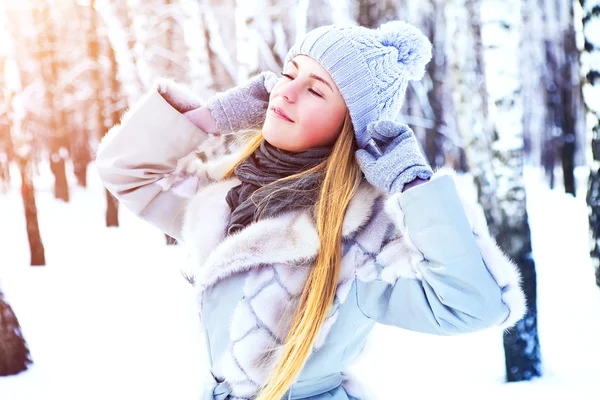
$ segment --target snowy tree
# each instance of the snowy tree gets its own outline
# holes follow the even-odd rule
[[[477,188],[479,202],[483,207],[488,223],[492,231],[500,224],[501,216],[495,192],[496,179],[492,164],[492,139],[487,102],[488,97],[484,74],[485,68],[483,60],[483,47],[481,35],[481,17],[480,12],[481,0],[451,0],[446,3],[447,37],[453,38],[448,47],[448,61],[452,86],[453,102],[455,113],[456,126],[462,140],[462,146],[465,152],[469,169]]]
[[[208,60],[208,42],[206,36],[207,31],[203,22],[202,9],[199,3],[194,0],[182,0],[181,5],[183,13],[182,30],[183,39],[187,48],[189,67],[189,82],[194,90],[201,98],[205,98],[213,92],[215,87]],[[236,19],[238,13],[236,8]],[[236,34],[238,33],[236,27]]]
[[[55,179],[54,188],[55,198],[69,202],[69,189],[66,175],[65,162],[68,147],[65,126],[65,118],[62,99],[58,91],[60,81],[61,55],[57,45],[59,34],[59,14],[60,9],[56,4],[45,1],[36,1],[32,8],[33,19],[36,29],[37,53],[35,58],[43,84],[44,102],[42,120],[45,124],[45,130],[48,136],[50,167]]]
[[[125,111],[127,103],[125,100],[121,82],[118,78],[119,72],[115,54],[113,47],[109,44],[107,50],[109,69],[107,76],[109,80],[108,95],[108,104],[105,99],[105,109],[110,116],[110,126],[114,126],[120,122],[122,116]],[[105,189],[106,204],[107,204],[105,219],[107,227],[115,226],[119,226],[118,211],[118,201],[109,191]],[[108,132],[106,130],[102,136]]]
[[[6,89],[7,85],[6,78],[6,74],[4,70],[7,63],[7,54],[0,54],[0,89],[0,116],[0,194],[8,190],[11,180],[9,168],[13,158],[12,142],[11,137],[10,120],[8,114],[8,94]],[[6,35],[0,34],[0,40],[6,40]]]
[[[433,117],[426,132],[424,148],[429,162],[434,168],[443,165],[451,165],[457,169],[461,169],[461,146],[451,146],[456,143],[446,140],[456,135],[450,132],[449,127],[453,126],[452,119],[454,114],[451,96],[451,91],[447,59],[447,47],[451,44],[446,33],[445,0],[430,0],[427,5],[428,17],[423,22],[423,28],[433,46],[432,60],[427,64],[427,72],[430,83],[427,94],[429,103],[432,109]]]
[[[207,44],[208,60],[213,82],[213,89],[216,91],[223,91],[235,85],[237,81],[237,76],[235,58],[237,52],[236,33],[236,22],[232,15],[235,15],[235,1],[231,0],[223,1],[210,0],[205,2],[202,8],[202,19],[204,28],[205,40]]]
[[[307,32],[320,26],[332,24],[332,11],[330,3],[328,0],[301,0],[299,6],[300,7],[304,7],[306,11],[304,14],[306,18],[305,24]]]
[[[562,108],[560,150],[563,174],[563,181],[565,192],[576,196],[576,186],[574,172],[576,162],[575,158],[576,152],[578,121],[583,104],[582,103],[581,88],[579,76],[579,52],[576,45],[574,10],[573,1],[563,1],[564,7],[561,13],[562,34],[559,41],[564,57],[560,72],[561,78],[561,84],[560,88],[563,107]]]
[[[482,0],[481,16],[482,20],[482,37],[484,48],[485,75],[488,91],[488,107],[490,119],[493,125],[493,140],[491,146],[493,153],[492,165],[496,176],[496,193],[500,215],[500,219],[495,236],[499,245],[520,269],[523,279],[522,285],[527,299],[528,308],[525,317],[517,323],[514,329],[504,333],[504,340],[507,381],[529,380],[542,375],[539,339],[537,331],[537,294],[535,265],[532,253],[531,237],[526,206],[526,196],[523,179],[523,99],[521,89],[521,73],[518,62],[506,62],[520,59],[522,8],[528,7],[529,3],[516,0],[507,1],[491,0]]]
[[[37,71],[25,46],[17,45],[22,43],[15,42],[19,38],[17,25],[13,21],[31,22],[31,13],[26,7],[28,3],[21,3],[10,8],[0,7],[0,16],[6,23],[0,25],[7,28],[8,41],[7,64],[4,70],[11,79],[4,89],[6,107],[10,128],[10,134],[13,150],[14,160],[19,168],[21,179],[21,193],[25,217],[26,229],[30,250],[30,266],[45,266],[45,251],[41,237],[38,220],[33,181],[33,167],[40,144],[35,139],[34,133],[36,129],[35,106],[38,100],[35,96],[38,86],[35,79]]]
[[[0,289],[0,355],[0,376],[6,376],[15,375],[26,370],[32,362],[27,344],[22,334],[20,325],[17,318],[9,304],[5,300],[2,292]]]
[[[357,4],[355,5],[356,19],[359,25],[365,26],[371,28],[375,28],[385,22],[396,19],[398,15],[397,11],[398,1],[392,0],[357,0]]]
[[[127,1],[103,0],[96,0],[94,5],[98,11],[107,30],[108,39],[118,65],[118,72],[121,79],[123,90],[127,97],[127,104],[134,104],[142,95],[145,88],[140,75],[138,63],[139,56],[136,50],[137,44],[133,23]]]
[[[586,127],[591,145],[590,172],[587,191],[587,201],[589,213],[590,237],[590,254],[596,273],[596,282],[600,287],[600,36],[597,29],[600,25],[600,0],[581,0],[584,45],[581,57],[581,72],[585,79],[583,90],[584,101],[586,113]]]
[[[573,1],[539,0],[539,6],[542,20],[541,24],[544,56],[538,70],[542,71],[542,91],[546,105],[544,112],[545,116],[545,128],[541,139],[543,148],[542,161],[551,189],[555,186],[554,168],[560,158],[563,171],[563,180],[566,192],[575,195],[574,167],[575,163],[575,151],[578,110],[581,106],[578,70],[577,50],[575,40],[573,9]]]

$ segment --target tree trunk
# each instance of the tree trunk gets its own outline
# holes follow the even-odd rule
[[[308,4],[307,3],[306,18],[306,32],[310,31],[320,26],[332,24],[332,11],[331,6],[329,1],[325,0],[305,0]]]
[[[482,206],[492,236],[496,236],[501,220],[501,215],[496,196],[497,182],[492,163],[492,137],[487,104],[488,98],[484,72],[485,70],[483,48],[481,33],[481,0],[449,0],[446,4],[446,19],[448,23],[447,36],[453,38],[448,47],[448,61],[452,86],[457,129],[462,140],[464,150],[466,154],[468,169],[472,175],[477,189],[478,201]]]
[[[556,165],[558,154],[558,139],[562,136],[561,131],[562,124],[561,120],[562,116],[562,110],[560,94],[561,76],[560,66],[561,64],[561,55],[558,51],[558,46],[556,42],[560,36],[556,33],[561,30],[557,14],[555,9],[553,0],[537,0],[538,6],[542,11],[543,42],[544,44],[544,59],[542,80],[543,84],[543,94],[545,102],[545,127],[543,131],[542,143],[542,165],[550,188],[554,190],[555,184],[555,178],[554,169]]]
[[[22,334],[20,325],[17,318],[9,304],[4,299],[4,295],[0,289],[0,355],[0,376],[8,376],[15,375],[26,370],[32,362],[27,344]]]
[[[9,103],[11,100],[4,91],[0,91],[0,195],[10,186],[10,165],[12,161],[12,144],[10,128],[11,123],[8,111],[10,107]],[[0,87],[5,88],[8,86],[6,81],[5,74],[0,74]],[[0,65],[5,65],[6,58],[0,54]]]
[[[188,44],[188,48],[189,78],[193,88],[205,98],[211,95],[210,88],[214,87],[207,55],[208,44],[205,40],[202,11],[197,1],[193,0],[181,0],[181,4],[183,9],[186,22],[182,24],[182,35],[184,42]],[[237,22],[239,8],[235,8],[235,19]],[[241,49],[237,47],[238,51]]]
[[[562,104],[562,128],[561,153],[564,187],[566,193],[576,195],[576,185],[574,173],[575,163],[576,137],[576,118],[578,114],[580,86],[579,83],[579,72],[578,53],[576,45],[574,25],[574,16],[573,3],[569,2],[568,11],[569,19],[563,35],[563,51],[565,59],[562,68],[561,90]]]
[[[108,190],[105,190],[107,207],[106,208],[106,227],[119,227],[118,208],[118,200],[114,197],[112,195]]]
[[[40,233],[37,212],[32,175],[29,162],[27,157],[19,157],[18,161],[19,163],[21,179],[21,190],[26,222],[26,228],[31,255],[30,262],[30,266],[43,266],[46,264],[45,257],[45,252]]]
[[[235,20],[231,18],[231,15],[227,15],[222,11],[227,8],[233,15],[235,6],[234,2],[229,0],[218,5],[220,11],[215,13],[213,10],[213,4],[217,6],[216,1],[212,0],[206,3],[202,15],[202,24],[204,28],[204,36],[203,40],[207,45],[208,62],[210,67],[214,91],[220,92],[230,88],[235,85],[237,81],[236,61],[236,36],[235,32],[236,26]]]
[[[590,256],[596,272],[596,282],[600,287],[600,64],[597,60],[600,55],[600,48],[593,27],[600,25],[600,5],[597,1],[589,0],[579,0],[583,11],[582,15],[584,42],[584,48],[582,54],[582,72],[585,77],[583,92],[584,104],[586,112],[586,127],[591,146],[592,160],[589,160],[590,170],[586,200],[588,205],[588,210],[590,230]]]
[[[123,90],[127,98],[127,104],[134,104],[143,94],[144,88],[144,84],[139,73],[138,60],[136,53],[136,40],[133,22],[130,17],[130,12],[127,1],[117,1],[111,0],[96,3],[96,8],[99,12],[106,27],[111,48],[116,52],[119,59],[119,69],[123,84]]]
[[[84,188],[87,187],[87,167],[92,159],[88,139],[88,135],[84,131],[79,133],[69,134],[72,144],[69,151],[71,155],[71,159],[73,164],[73,172],[77,180],[78,185]]]
[[[169,245],[175,245],[177,244],[177,240],[166,234],[165,233],[166,244]]]
[[[441,133],[446,125],[445,121],[445,117],[448,95],[446,87],[448,79],[447,68],[447,62],[445,52],[436,49],[444,48],[444,44],[447,40],[445,33],[446,29],[445,19],[443,14],[444,10],[444,5],[440,4],[440,0],[431,0],[431,6],[432,14],[430,19],[426,23],[429,38],[434,48],[432,61],[428,63],[427,68],[428,75],[431,79],[431,87],[428,93],[429,103],[433,110],[434,121],[432,127],[426,130],[425,143],[425,151],[430,165],[434,168],[442,166],[446,163],[446,156],[450,156],[450,152],[458,154],[454,149],[444,152],[443,147],[444,137]],[[458,157],[448,157],[456,159]],[[452,166],[456,168],[457,164]]]
[[[114,50],[111,44],[109,42],[108,51],[108,57],[110,64],[110,74],[109,78],[110,82],[110,102],[109,106],[112,111],[111,114],[111,124],[114,126],[120,122],[123,112],[126,107],[126,101],[122,98],[121,85],[118,76],[118,66],[117,64]],[[106,189],[106,227],[118,227],[119,225],[118,210],[119,204],[117,199],[112,196]],[[102,134],[103,137],[107,132],[106,128]]]
[[[492,145],[494,170],[497,181],[496,193],[500,218],[496,239],[501,249],[516,263],[523,277],[522,284],[527,300],[528,307],[525,317],[511,330],[504,333],[504,343],[507,381],[520,381],[533,379],[542,375],[540,346],[537,329],[536,274],[531,245],[531,237],[526,206],[526,195],[523,179],[523,100],[521,86],[521,71],[518,63],[507,63],[506,60],[521,60],[521,32],[522,16],[527,14],[527,3],[519,0],[502,1],[498,0],[482,0],[482,31],[484,47],[486,79],[488,86],[488,108],[492,119],[494,132]]]
[[[104,91],[104,86],[101,77],[101,70],[102,63],[100,57],[100,40],[98,26],[98,15],[95,8],[96,4],[96,0],[90,0],[89,13],[89,29],[87,33],[87,44],[88,56],[93,66],[91,70],[91,80],[90,84],[94,93],[92,96],[92,106],[90,112],[89,122],[91,126],[89,130],[94,138],[98,140],[104,136],[106,129],[103,113],[105,107],[103,95]]]
[[[42,2],[33,10],[34,20],[38,26],[37,36],[38,46],[38,61],[44,82],[44,88],[45,106],[49,112],[49,120],[45,121],[49,131],[49,156],[50,168],[55,178],[54,193],[55,198],[69,202],[69,188],[66,176],[65,161],[67,150],[65,139],[63,111],[59,94],[55,92],[59,82],[57,46],[54,23],[50,5],[46,2]]]
[[[358,4],[355,8],[357,11],[356,20],[359,25],[371,28],[376,28],[383,23],[392,20],[396,19],[398,15],[396,2],[392,0],[358,0]]]

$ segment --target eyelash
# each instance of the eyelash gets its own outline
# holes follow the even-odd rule
[[[307,89],[312,93],[320,98],[322,98],[324,97],[311,88]],[[288,74],[283,73],[285,72],[281,72],[281,74],[282,76],[287,78],[291,80],[292,80],[295,79]]]

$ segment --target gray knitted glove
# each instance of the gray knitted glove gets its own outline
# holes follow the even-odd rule
[[[244,84],[239,86],[234,87],[224,92],[219,93],[209,99],[207,105],[210,110],[213,117],[216,121],[218,131],[223,134],[231,133],[246,129],[256,129],[262,127],[265,119],[270,96],[270,92],[277,81],[279,77],[273,72],[269,71],[265,71],[254,77]]]
[[[355,153],[367,181],[381,190],[389,194],[401,192],[405,185],[417,178],[428,179],[432,176],[433,172],[427,161],[421,152],[417,139],[411,129],[406,125],[387,120],[372,122],[367,126],[367,135],[372,138],[377,146],[381,149],[380,154],[372,150],[360,149]]]

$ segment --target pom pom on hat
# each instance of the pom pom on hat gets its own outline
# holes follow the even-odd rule
[[[424,75],[426,65],[432,57],[432,49],[431,44],[426,36],[417,28],[403,21],[392,21],[382,24],[377,30],[381,39],[381,43],[385,46],[390,46],[395,47],[398,51],[398,57],[397,61],[405,67],[409,79],[414,80],[420,80]]]

